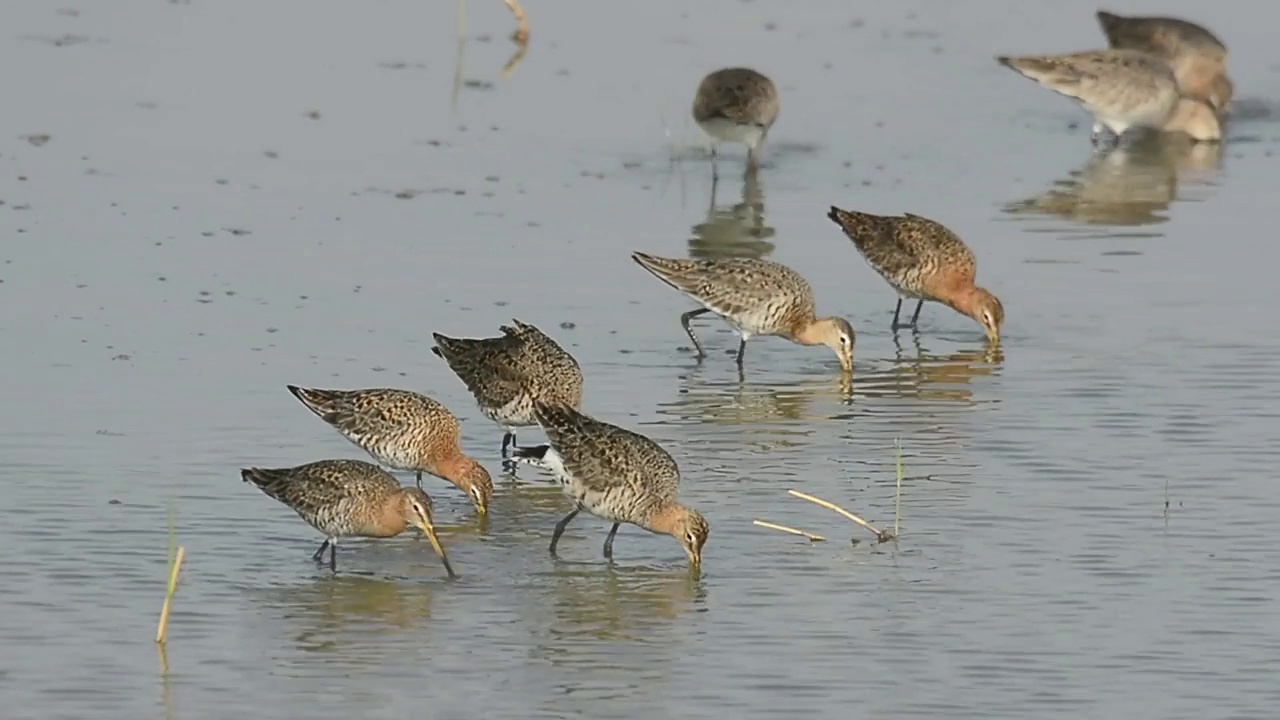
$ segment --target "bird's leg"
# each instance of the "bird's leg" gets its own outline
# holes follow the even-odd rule
[[[757,171],[759,168],[759,155],[758,146],[749,146],[747,159],[746,170],[747,174]]]
[[[331,572],[336,572],[336,549],[337,543],[336,539],[331,541],[330,546],[330,566]]]
[[[331,543],[327,537],[326,539],[319,548],[312,556],[312,560],[316,562],[322,562],[323,553],[328,549]]]
[[[893,320],[890,328],[895,331],[900,328],[899,321],[900,311],[902,303],[902,298],[899,296],[895,310]]]
[[[700,343],[694,333],[690,325],[690,321],[694,318],[710,312],[709,308],[699,308],[682,314],[681,319],[682,325],[690,339],[693,343],[697,353],[697,358],[700,360],[705,357],[705,353]]]
[[[1096,152],[1105,153],[1115,148],[1120,144],[1121,134],[1112,131],[1101,123],[1095,122],[1091,137],[1092,144]]]
[[[554,530],[549,549],[552,556],[555,556],[556,551],[556,547],[561,536],[565,530],[568,524],[580,511],[580,507],[576,507],[557,523]]]
[[[715,182],[718,181],[718,143],[713,143],[711,149],[712,172],[713,182],[713,188]]]
[[[420,470],[415,472],[416,478],[416,483],[418,488],[422,490],[422,473]]]
[[[919,299],[911,320],[910,325],[911,329],[917,329],[917,324],[918,318],[922,309],[924,299]]]
[[[608,534],[604,546],[603,553],[605,558],[612,561],[613,557],[612,545],[616,534],[620,526],[620,523],[615,522]]]
[[[746,338],[742,338],[740,341],[740,345],[736,357],[736,364],[741,372],[743,368],[744,358],[746,343]]]
[[[509,452],[509,448],[513,451],[516,446],[516,433],[512,430],[508,429],[504,434],[501,450],[502,464],[503,470],[510,473],[514,476],[517,464]]]

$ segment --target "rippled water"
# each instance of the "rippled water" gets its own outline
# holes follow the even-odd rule
[[[512,22],[501,2],[469,2],[460,53],[453,3],[155,2],[67,5],[11,0],[0,9],[0,69],[7,91],[0,148],[0,481],[5,570],[0,576],[0,697],[7,718],[295,716],[315,718],[742,717],[1268,717],[1280,697],[1271,675],[1280,659],[1280,552],[1272,541],[1280,386],[1271,220],[1278,130],[1269,111],[1276,77],[1264,7],[1170,2],[1159,11],[1204,19],[1230,44],[1241,112],[1222,153],[1154,143],[1091,159],[1087,115],[993,63],[996,52],[1056,52],[1101,45],[1090,5],[1012,2],[934,3],[528,3],[533,41],[506,78]],[[460,580],[449,583],[421,538],[346,543],[336,577],[307,560],[320,539],[288,511],[238,480],[238,467],[364,456],[300,407],[283,385],[400,386],[430,393],[464,417],[465,446],[497,472],[500,436],[430,348],[430,332],[485,335],[513,316],[539,324],[568,345],[586,369],[588,410],[660,440],[682,465],[684,498],[712,523],[702,579],[690,580],[675,542],[624,528],[610,569],[599,556],[607,525],[584,516],[571,525],[554,563],[545,545],[566,501],[534,471],[500,483],[489,524],[478,527],[465,497],[439,482],[429,485]],[[733,368],[734,336],[714,320],[697,325],[712,358],[694,365],[677,317],[690,305],[629,261],[631,249],[671,255],[762,255],[793,265],[813,282],[821,311],[848,315],[859,332],[852,398],[841,391],[832,354],[767,338],[749,344],[745,383]],[[828,204],[937,217],[968,239],[1008,312],[1002,353],[986,352],[977,325],[937,306],[925,309],[919,336],[887,332],[894,296],[824,216]],[[686,106],[701,73],[736,62],[760,66],[779,82],[784,105],[760,174],[742,187],[740,153],[727,152],[715,200]],[[785,494],[792,487],[835,501],[880,524],[893,523],[895,438],[904,446],[903,539],[881,547],[841,517]],[[152,638],[163,591],[169,501],[188,555],[163,672]],[[815,544],[751,525],[757,517],[828,536]]]

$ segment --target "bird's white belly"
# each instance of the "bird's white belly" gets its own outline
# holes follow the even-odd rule
[[[753,148],[759,145],[763,137],[764,131],[759,125],[741,124],[722,118],[715,118],[698,124],[710,136],[721,142],[741,143]]]

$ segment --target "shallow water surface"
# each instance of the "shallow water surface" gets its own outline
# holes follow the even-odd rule
[[[1069,51],[1103,44],[1089,5],[1012,2],[855,4],[839,2],[528,3],[533,40],[510,72],[512,19],[500,2],[468,2],[462,48],[453,3],[214,2],[67,5],[11,0],[0,11],[0,68],[8,93],[0,140],[0,466],[6,571],[0,575],[0,696],[6,718],[304,716],[312,718],[539,717],[1266,718],[1280,697],[1272,676],[1280,658],[1280,553],[1273,540],[1280,371],[1270,218],[1275,182],[1271,30],[1257,6],[1170,1],[1157,10],[1204,20],[1230,44],[1241,113],[1220,150],[1141,141],[1095,158],[1084,111],[996,65],[994,54]],[[498,475],[500,434],[431,349],[430,332],[485,336],[513,317],[538,324],[572,350],[586,371],[586,410],[659,440],[682,466],[682,497],[711,522],[702,578],[690,578],[676,542],[627,527],[617,537],[613,568],[599,556],[608,525],[580,515],[551,560],[545,546],[567,501],[532,468],[500,479],[489,522],[480,527],[465,497],[438,480],[427,484],[459,580],[450,583],[422,538],[343,543],[335,576],[308,561],[320,539],[289,511],[238,480],[239,467],[365,456],[297,404],[283,386],[398,386],[430,393],[463,418],[465,448]],[[736,337],[717,320],[694,321],[711,357],[696,365],[678,321],[690,304],[627,259],[632,249],[682,257],[762,256],[792,265],[813,283],[821,312],[848,316],[858,331],[853,389],[841,388],[833,354],[764,337],[749,343],[744,381],[733,366]],[[936,305],[924,310],[919,334],[888,332],[894,296],[825,216],[828,205],[933,216],[966,237],[1007,312],[1002,350],[986,349],[978,325]],[[702,73],[726,64],[752,64],[774,76],[784,103],[758,176],[743,179],[741,149],[723,153],[716,192],[687,107]],[[902,539],[885,546],[832,512],[786,495],[791,487],[834,501],[884,526],[894,521],[894,439],[904,447]],[[152,638],[163,592],[169,502],[187,558],[162,673]],[[827,536],[817,544],[752,525],[757,517]]]

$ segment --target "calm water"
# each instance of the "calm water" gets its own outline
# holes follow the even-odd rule
[[[1229,42],[1242,113],[1222,154],[1143,144],[1092,161],[1084,112],[993,63],[996,52],[1057,52],[1101,46],[1091,4],[1034,2],[908,3],[529,3],[533,42],[507,79],[512,20],[500,1],[469,2],[461,56],[453,2],[64,2],[9,0],[0,9],[0,72],[6,92],[0,135],[0,472],[4,572],[0,574],[0,701],[6,718],[406,717],[1263,718],[1280,702],[1280,553],[1274,541],[1280,398],[1280,338],[1274,308],[1275,75],[1271,19],[1249,4],[1115,3],[1112,11],[1154,10],[1203,18]],[[464,418],[465,445],[497,474],[499,436],[430,347],[430,331],[483,336],[513,316],[541,325],[571,348],[587,371],[586,409],[662,441],[682,466],[685,496],[713,525],[702,580],[690,580],[675,542],[624,528],[612,570],[599,558],[607,524],[583,517],[571,526],[553,563],[545,545],[566,501],[532,470],[501,486],[483,532],[462,495],[432,480],[446,544],[462,579],[449,583],[421,538],[346,544],[339,576],[316,570],[307,558],[320,539],[287,510],[239,481],[238,467],[364,456],[290,398],[283,385],[399,386],[431,393]],[[745,384],[733,369],[734,337],[716,321],[699,325],[713,358],[696,367],[677,317],[689,305],[627,259],[633,248],[669,255],[762,255],[793,265],[813,282],[821,310],[851,317],[859,333],[853,400],[841,398],[832,354],[768,339],[751,343]],[[881,212],[911,211],[940,219],[967,239],[1008,311],[1003,354],[986,354],[977,325],[931,305],[916,337],[887,332],[894,296],[824,215],[830,203]],[[729,151],[714,204],[687,106],[703,72],[737,62],[760,66],[779,82],[784,107],[757,183],[742,187],[739,150]],[[906,469],[902,541],[877,548],[839,516],[785,495],[793,486],[892,523],[894,439],[903,438]],[[169,500],[188,554],[163,676],[151,637],[163,592]],[[829,536],[817,545],[751,525],[758,517]]]

